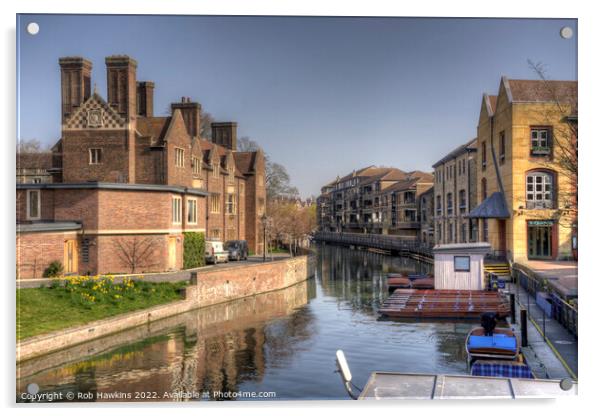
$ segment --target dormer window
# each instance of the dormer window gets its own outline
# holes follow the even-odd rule
[[[220,169],[219,162],[215,161],[212,164],[212,176],[215,178],[219,178]]]

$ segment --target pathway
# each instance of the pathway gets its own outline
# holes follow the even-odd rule
[[[537,377],[560,379],[568,377],[577,378],[578,374],[578,342],[573,335],[555,320],[545,316],[542,310],[536,303],[534,297],[528,294],[520,285],[508,284],[509,293],[515,293],[516,298],[517,330],[521,306],[528,310],[528,337],[529,347],[523,349],[525,356]],[[547,342],[542,335],[543,332],[546,336]]]

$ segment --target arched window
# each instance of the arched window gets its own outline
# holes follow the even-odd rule
[[[482,178],[481,185],[482,201],[484,201],[487,197],[487,182],[486,178]]]
[[[526,174],[526,191],[527,209],[534,209],[553,208],[554,182],[554,176],[551,172],[543,171],[533,171]]]

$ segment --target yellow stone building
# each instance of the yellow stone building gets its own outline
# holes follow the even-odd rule
[[[507,258],[515,262],[536,259],[562,260],[576,258],[576,210],[577,182],[576,167],[577,81],[512,80],[502,77],[497,96],[484,94],[482,101],[477,131],[476,178],[477,205],[468,216],[478,221],[479,240],[490,242],[494,255]]]

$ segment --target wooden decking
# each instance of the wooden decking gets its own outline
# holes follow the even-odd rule
[[[500,317],[507,317],[510,312],[510,306],[501,293],[490,291],[450,290],[433,290],[397,289],[383,304],[379,311],[383,316],[410,318],[479,318],[483,312],[495,312]]]

